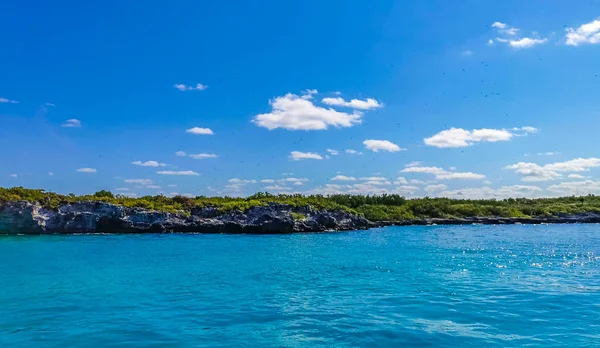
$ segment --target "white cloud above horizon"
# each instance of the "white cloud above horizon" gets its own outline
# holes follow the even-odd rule
[[[486,175],[470,172],[464,172],[448,171],[442,168],[433,166],[427,167],[412,166],[410,167],[406,167],[400,172],[407,173],[421,173],[430,174],[434,175],[437,180],[452,180],[456,179],[473,180],[481,180],[486,178]]]
[[[205,90],[208,88],[208,87],[209,86],[198,83],[194,86],[195,85],[176,84],[173,87],[179,90],[180,91],[184,91],[201,90],[199,91]]]
[[[185,170],[181,171],[158,171],[157,174],[164,175],[168,175],[187,176],[197,176],[200,174],[196,172],[189,170]]]
[[[515,38],[520,33],[520,29],[501,22],[495,22],[490,26],[496,29],[497,33],[503,37],[494,38],[496,42],[504,43],[516,49],[521,49],[534,47],[534,46],[546,43],[548,40],[547,38],[525,37]],[[491,38],[488,42],[491,46],[494,42]],[[533,33],[535,37],[538,34]]]
[[[200,153],[196,154],[189,154],[188,156],[193,159],[203,159],[214,158],[218,158],[219,156],[215,154],[209,153]]]
[[[468,130],[460,128],[451,128],[440,132],[428,138],[423,139],[426,145],[441,148],[449,148],[468,147],[480,142],[495,142],[511,140],[514,136],[523,136],[529,133],[537,133],[537,128],[527,126],[525,127],[506,129],[478,129]]]
[[[131,164],[139,166],[150,167],[162,167],[167,166],[167,164],[158,162],[156,161],[151,160],[149,161],[144,162],[140,161],[135,161],[131,163]]]
[[[60,126],[70,128],[80,128],[82,125],[81,121],[77,119],[68,119]]]
[[[551,163],[542,166],[536,163],[526,162],[519,162],[505,167],[503,168],[512,170],[517,174],[521,176],[521,181],[528,182],[549,181],[558,179],[562,177],[562,172],[569,173],[584,172],[590,170],[590,168],[600,167],[600,158],[576,158],[568,161]]]
[[[323,158],[322,156],[317,153],[309,152],[292,151],[290,154],[289,158],[295,161],[303,160],[305,159],[309,159],[322,160]]]
[[[88,173],[95,173],[98,171],[94,168],[84,167],[86,168],[82,168],[76,169],[77,172]]]
[[[397,152],[406,150],[407,149],[401,148],[397,145],[387,140],[380,140],[368,139],[363,142],[366,148],[374,152],[384,151],[393,152]]]
[[[287,95],[277,97],[269,102],[272,109],[271,112],[257,115],[253,118],[252,122],[258,126],[272,130],[279,128],[290,130],[325,130],[331,127],[339,128],[344,127],[351,127],[361,123],[362,113],[355,111],[352,114],[338,111],[331,108],[326,108],[316,105],[310,100],[289,92]]]
[[[565,40],[565,44],[571,46],[578,46],[582,44],[596,44],[600,43],[600,18],[584,24],[576,28],[570,27],[565,29],[566,33]]]
[[[346,107],[363,110],[366,110],[383,107],[383,105],[376,100],[372,98],[368,98],[365,100],[353,99],[349,101],[344,100],[342,97],[338,97],[334,98],[329,97],[327,98],[322,98],[321,102],[328,105]]]
[[[4,103],[15,104],[21,103],[19,101],[13,100],[6,98],[0,97],[0,103]]]
[[[186,133],[188,133],[196,135],[214,135],[214,132],[209,128],[195,127],[193,127],[186,130]]]

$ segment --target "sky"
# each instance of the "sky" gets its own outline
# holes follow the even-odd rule
[[[496,198],[600,194],[600,97],[600,3],[559,1],[338,1],[163,1],[45,2],[23,0],[2,2],[0,30],[4,35],[0,45],[0,186],[38,188],[56,192],[81,194],[104,190],[130,196],[164,194],[246,196],[263,190],[274,193],[367,194],[396,193],[411,197]]]

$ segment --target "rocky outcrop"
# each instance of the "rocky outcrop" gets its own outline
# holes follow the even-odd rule
[[[100,202],[88,201],[64,204],[55,210],[45,209],[40,204],[21,201],[0,203],[0,233],[5,234],[85,233],[121,233],[170,232],[221,233],[253,233],[258,234],[326,231],[331,230],[345,230],[366,229],[371,225],[366,219],[343,211],[316,210],[309,207],[295,207],[279,204],[273,204],[251,208],[246,211],[235,211],[224,213],[215,208],[194,208],[189,214],[157,212],[138,208],[131,208]]]
[[[500,217],[480,217],[458,218],[448,219],[442,218],[412,219],[400,221],[386,221],[373,223],[378,226],[387,226],[394,225],[398,226],[419,225],[469,225],[476,224],[495,225],[518,224],[547,224],[552,223],[557,224],[580,223],[600,223],[600,213],[580,213],[576,214],[562,214],[558,216],[527,217],[522,218]]]

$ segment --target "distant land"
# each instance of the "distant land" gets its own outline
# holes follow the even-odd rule
[[[281,194],[257,193],[248,197],[187,197],[181,196],[167,197],[162,195],[133,198],[102,191],[87,195],[63,195],[38,189],[27,189],[22,187],[0,188],[0,234],[89,233],[135,233],[186,232],[209,233],[272,233],[317,232],[337,230],[354,230],[389,225],[474,224],[555,223],[600,223],[600,197],[592,195],[577,197],[543,198],[518,198],[479,200],[463,200],[444,198],[408,198],[393,194],[367,196],[342,194],[325,196],[321,195]]]

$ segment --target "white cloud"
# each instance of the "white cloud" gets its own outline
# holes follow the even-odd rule
[[[351,149],[346,149],[345,152],[349,154],[356,155],[361,155],[364,153]]]
[[[368,139],[370,140],[365,140],[363,143],[367,149],[376,152],[383,150],[381,151],[396,152],[401,151],[406,149],[401,148],[397,145],[387,140],[378,140]]]
[[[422,185],[427,183],[427,182],[420,180],[415,179],[411,179],[410,182],[411,184],[415,184]]]
[[[256,180],[252,180],[235,178],[232,178],[228,180],[229,183],[238,184],[254,184],[258,182]]]
[[[490,185],[493,183],[489,180],[484,180],[483,183],[485,185]]]
[[[343,98],[339,97],[333,98],[329,97],[322,99],[322,103],[329,105],[336,106],[348,107],[356,109],[367,110],[375,108],[380,108],[384,106],[381,104],[372,98],[368,98],[365,100],[353,99],[349,101],[345,101]]]
[[[369,181],[383,181],[388,180],[384,177],[362,177],[358,180]]]
[[[181,91],[201,90],[204,90],[208,88],[208,86],[199,83],[194,86],[190,85],[189,86],[184,84],[175,84],[174,87],[175,88]]]
[[[44,106],[46,106],[55,107],[56,105],[52,103],[45,103]]]
[[[299,181],[297,181],[292,184],[298,186],[303,185],[303,182]]]
[[[216,158],[219,156],[215,154],[201,153],[197,153],[199,154],[191,154],[188,156],[194,159],[203,159],[212,158]]]
[[[569,196],[573,195],[577,196],[581,196],[589,194],[595,194],[600,192],[600,181],[584,180],[586,181],[582,181],[564,182],[554,185],[549,186],[547,189],[548,191],[557,193],[561,196]]]
[[[190,133],[196,135],[214,135],[214,132],[210,129],[208,128],[194,127],[186,130],[187,133]]]
[[[186,152],[182,151],[178,151],[174,154],[177,156],[182,157],[187,155]]]
[[[48,172],[48,173],[49,176],[53,176],[55,174],[52,172]]]
[[[379,182],[376,184],[370,182],[360,183],[348,185],[334,184],[327,184],[321,187],[317,187],[307,193],[322,194],[390,194],[411,195],[418,191],[419,187],[406,185],[391,187],[382,186]]]
[[[18,101],[9,99],[1,97],[0,98],[0,103],[11,103],[15,104],[20,102]]]
[[[332,155],[337,155],[340,153],[336,150],[330,149],[325,150]]]
[[[292,189],[290,188],[285,186],[275,185],[271,185],[273,186],[268,186],[264,187],[265,190],[270,191],[276,191],[274,192],[283,191],[288,191]]]
[[[533,197],[538,195],[543,190],[537,186],[515,185],[510,186],[503,186],[499,188],[484,187],[476,188],[466,188],[450,191],[443,191],[436,194],[439,197],[445,197],[459,199],[488,199],[492,198],[499,199],[523,197]]]
[[[305,178],[301,178],[289,177],[287,178],[286,178],[278,180],[280,182],[298,182],[296,181],[305,182],[309,180],[310,179]]]
[[[158,171],[157,174],[164,175],[171,175],[190,176],[197,176],[200,174],[198,173],[190,170],[187,170],[183,171]]]
[[[498,29],[503,29],[507,28],[507,24],[500,22],[496,22],[498,21],[494,22],[491,26]]]
[[[494,42],[493,39],[489,39],[488,41],[488,45],[493,45]]]
[[[152,161],[141,162],[143,161],[135,161],[131,163],[134,165],[149,167],[162,167],[166,166],[166,164],[150,160]]]
[[[586,177],[580,174],[569,174],[567,177],[570,179],[585,179]]]
[[[9,176],[13,178],[17,178],[19,176],[16,174],[10,174]]]
[[[474,53],[470,50],[466,50],[461,53],[464,56],[469,56],[473,54]]]
[[[544,156],[551,156],[560,154],[560,152],[539,152],[541,153],[537,153],[537,155]]]
[[[92,168],[80,168],[76,170],[77,172],[90,173],[96,173],[97,171],[96,169]]]
[[[149,185],[153,184],[153,181],[150,179],[125,179],[124,182],[127,183],[133,183],[143,185]]]
[[[570,27],[566,29],[566,45],[575,46],[582,44],[595,44],[600,43],[600,18],[588,23],[584,24],[577,28]]]
[[[405,165],[405,167],[414,167],[421,166],[423,162],[419,161],[413,161]]]
[[[312,159],[321,160],[324,158],[323,157],[316,153],[306,152],[292,151],[290,154],[289,158],[296,161],[306,159]]]
[[[422,167],[414,166],[405,168],[400,172],[411,173],[422,173],[431,174],[435,175],[435,178],[439,180],[465,179],[470,180],[474,180],[485,179],[485,175],[469,172],[457,172],[444,170],[443,168],[437,167]]]
[[[115,191],[129,191],[129,188],[116,188]]]
[[[273,179],[263,179],[259,182],[264,183],[269,183],[267,184],[275,183],[275,180]]]
[[[312,101],[298,96],[294,94],[289,93],[284,96],[278,97],[268,102],[272,108],[270,113],[256,115],[252,121],[259,126],[271,130],[279,128],[290,130],[326,130],[329,126],[338,127],[350,127],[355,125],[361,123],[362,113],[356,111],[351,114],[343,112],[339,112],[331,108],[325,108],[314,105]]]
[[[81,121],[77,119],[67,119],[63,125],[62,123],[62,127],[74,128],[78,128],[82,126]]]
[[[451,128],[447,130],[444,130],[428,138],[424,138],[424,144],[440,148],[447,148],[466,147],[471,146],[478,142],[490,142],[507,141],[516,135],[523,135],[529,133],[533,133],[537,131],[537,129],[533,127],[522,127],[520,128],[513,128],[512,131],[520,131],[525,132],[520,134],[512,132],[506,129],[479,129],[467,130],[460,128]]]
[[[406,178],[402,177],[398,177],[394,183],[395,184],[407,184],[409,183]]]
[[[554,180],[562,177],[561,172],[581,172],[588,171],[589,168],[600,167],[600,158],[577,158],[572,160],[547,164],[542,166],[535,163],[525,162],[521,162],[511,165],[505,167],[505,169],[511,169],[521,176],[521,181],[545,181]]]
[[[447,188],[447,186],[443,184],[439,184],[435,185],[429,185],[424,188],[424,192],[425,191],[428,193],[433,193],[431,192],[446,190]]]
[[[510,40],[508,41],[509,45],[515,48],[529,48],[534,46],[537,45],[545,43],[548,41],[546,38],[542,39],[538,39],[525,37],[517,40]]]
[[[144,186],[144,188],[155,189],[161,189],[161,186],[155,185],[146,185],[148,186]]]

